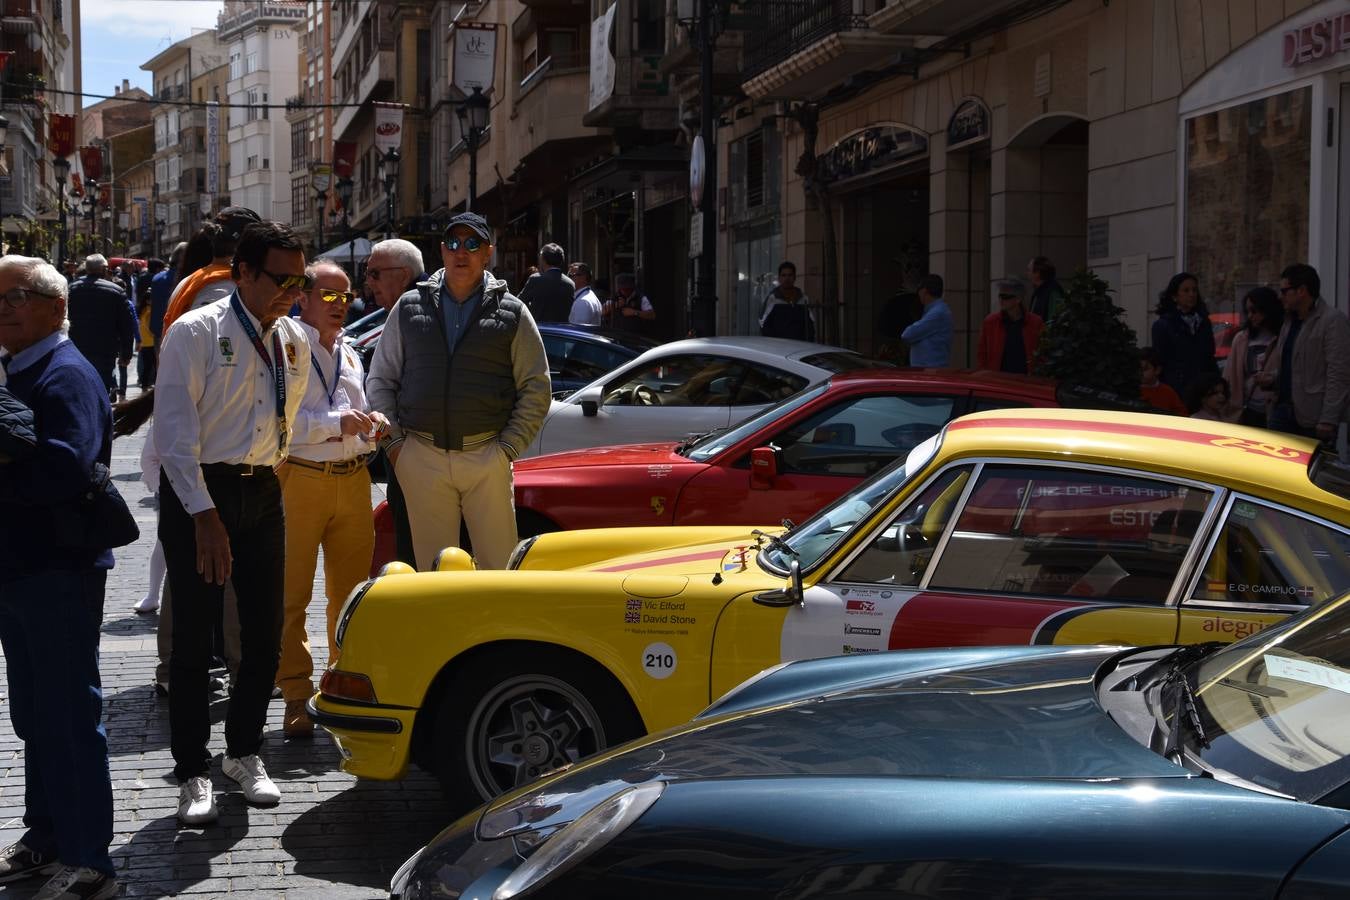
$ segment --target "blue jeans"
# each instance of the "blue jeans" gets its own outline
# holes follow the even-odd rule
[[[113,830],[113,806],[106,735],[101,721],[102,691],[98,665],[98,646],[107,571],[103,570],[49,571],[0,583],[0,642],[6,659],[11,721],[18,737],[24,741],[25,783],[25,846],[69,866],[84,866],[113,875],[114,871],[108,850]]]

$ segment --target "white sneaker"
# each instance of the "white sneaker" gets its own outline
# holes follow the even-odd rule
[[[260,757],[256,754],[237,758],[227,756],[223,758],[222,767],[223,774],[239,783],[247,800],[253,804],[272,805],[278,803],[281,797],[279,789],[268,775]]]
[[[158,598],[147,595],[135,603],[133,607],[133,611],[138,614],[145,614],[156,613],[160,608],[160,602]]]
[[[85,867],[64,866],[34,894],[34,900],[107,900],[118,895],[118,885],[116,877]]]
[[[215,822],[218,817],[218,811],[213,794],[213,787],[209,776],[202,775],[191,778],[180,786],[180,800],[178,808],[178,820],[185,825],[200,825]]]

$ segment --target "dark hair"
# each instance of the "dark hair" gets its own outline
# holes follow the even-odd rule
[[[1216,386],[1221,387],[1227,396],[1230,392],[1230,386],[1221,374],[1214,372],[1205,372],[1197,376],[1187,387],[1185,401],[1188,410],[1193,414],[1202,408],[1204,399]]]
[[[1160,316],[1177,310],[1176,296],[1183,284],[1188,280],[1196,282],[1197,301],[1194,311],[1204,318],[1208,318],[1208,311],[1199,292],[1199,280],[1197,276],[1188,272],[1180,272],[1173,276],[1164,290],[1160,293],[1158,306],[1156,312]]]
[[[1155,368],[1161,369],[1163,365],[1161,354],[1151,346],[1145,346],[1139,350],[1139,357],[1141,362],[1146,363]]]
[[[269,251],[273,249],[303,252],[303,243],[289,226],[275,221],[265,221],[249,225],[242,233],[232,261],[231,272],[235,281],[240,280],[240,264],[246,263],[255,271],[262,269]]]
[[[565,252],[561,246],[555,243],[547,243],[539,250],[539,256],[544,262],[550,266],[562,268],[566,263]]]
[[[1316,298],[1320,296],[1320,277],[1317,272],[1312,266],[1302,263],[1297,263],[1287,266],[1281,273],[1281,278],[1288,281],[1291,288],[1306,287],[1310,295]]]
[[[919,286],[919,290],[925,290],[935,298],[941,298],[944,291],[944,282],[940,275],[933,274],[929,274],[920,279]]]
[[[1251,290],[1245,295],[1243,303],[1245,317],[1245,308],[1247,301],[1251,301],[1262,315],[1264,320],[1263,328],[1271,333],[1278,334],[1282,327],[1284,314],[1284,310],[1276,291],[1266,286],[1259,286]],[[1252,325],[1250,318],[1245,318],[1241,327],[1251,333]]]
[[[1030,267],[1042,280],[1043,282],[1055,279],[1056,275],[1056,267],[1048,257],[1038,255],[1031,260]]]
[[[193,273],[211,264],[215,258],[213,243],[220,229],[218,225],[212,222],[206,222],[188,241],[175,276],[176,282],[181,281]]]
[[[615,276],[615,285],[621,287],[626,286],[636,288],[636,277],[631,273],[621,273]]]
[[[591,267],[587,263],[578,261],[572,263],[571,268],[575,270],[580,274],[584,276],[588,282],[593,282],[593,273]]]
[[[786,261],[781,262],[778,268],[778,273],[781,274],[785,269],[790,271],[795,275],[797,271],[795,264],[793,262],[784,260]]]

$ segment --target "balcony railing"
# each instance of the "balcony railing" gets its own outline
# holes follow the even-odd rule
[[[867,14],[885,4],[880,0],[809,0],[802,2],[787,3],[782,0],[747,0],[743,8],[744,21],[757,21],[757,27],[746,31],[744,37],[745,80],[762,73],[823,38],[844,31],[867,30]]]
[[[579,50],[566,53],[555,54],[546,58],[520,80],[520,91],[522,95],[530,90],[535,85],[551,74],[570,73],[580,70],[589,70],[589,50]]]

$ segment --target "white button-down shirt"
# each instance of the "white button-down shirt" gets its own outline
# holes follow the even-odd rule
[[[345,461],[373,451],[376,445],[355,435],[342,435],[341,416],[344,410],[355,409],[366,413],[369,409],[363,386],[363,367],[355,351],[343,341],[340,334],[334,340],[337,350],[342,356],[342,370],[335,387],[333,377],[337,367],[337,357],[321,345],[318,330],[297,318],[296,322],[308,337],[311,354],[309,383],[294,424],[289,455],[316,462]],[[322,379],[312,368],[317,364],[322,373]],[[330,404],[328,388],[334,390]]]
[[[200,464],[215,463],[278,465],[281,459],[274,380],[233,311],[228,298],[183,314],[168,330],[161,345],[156,383],[154,442],[165,474],[188,514],[195,514],[215,506],[200,470]],[[293,431],[310,378],[309,343],[298,321],[283,316],[259,336],[271,356],[274,332],[279,336],[283,354],[286,420]],[[250,324],[257,330],[260,323],[245,309]]]

